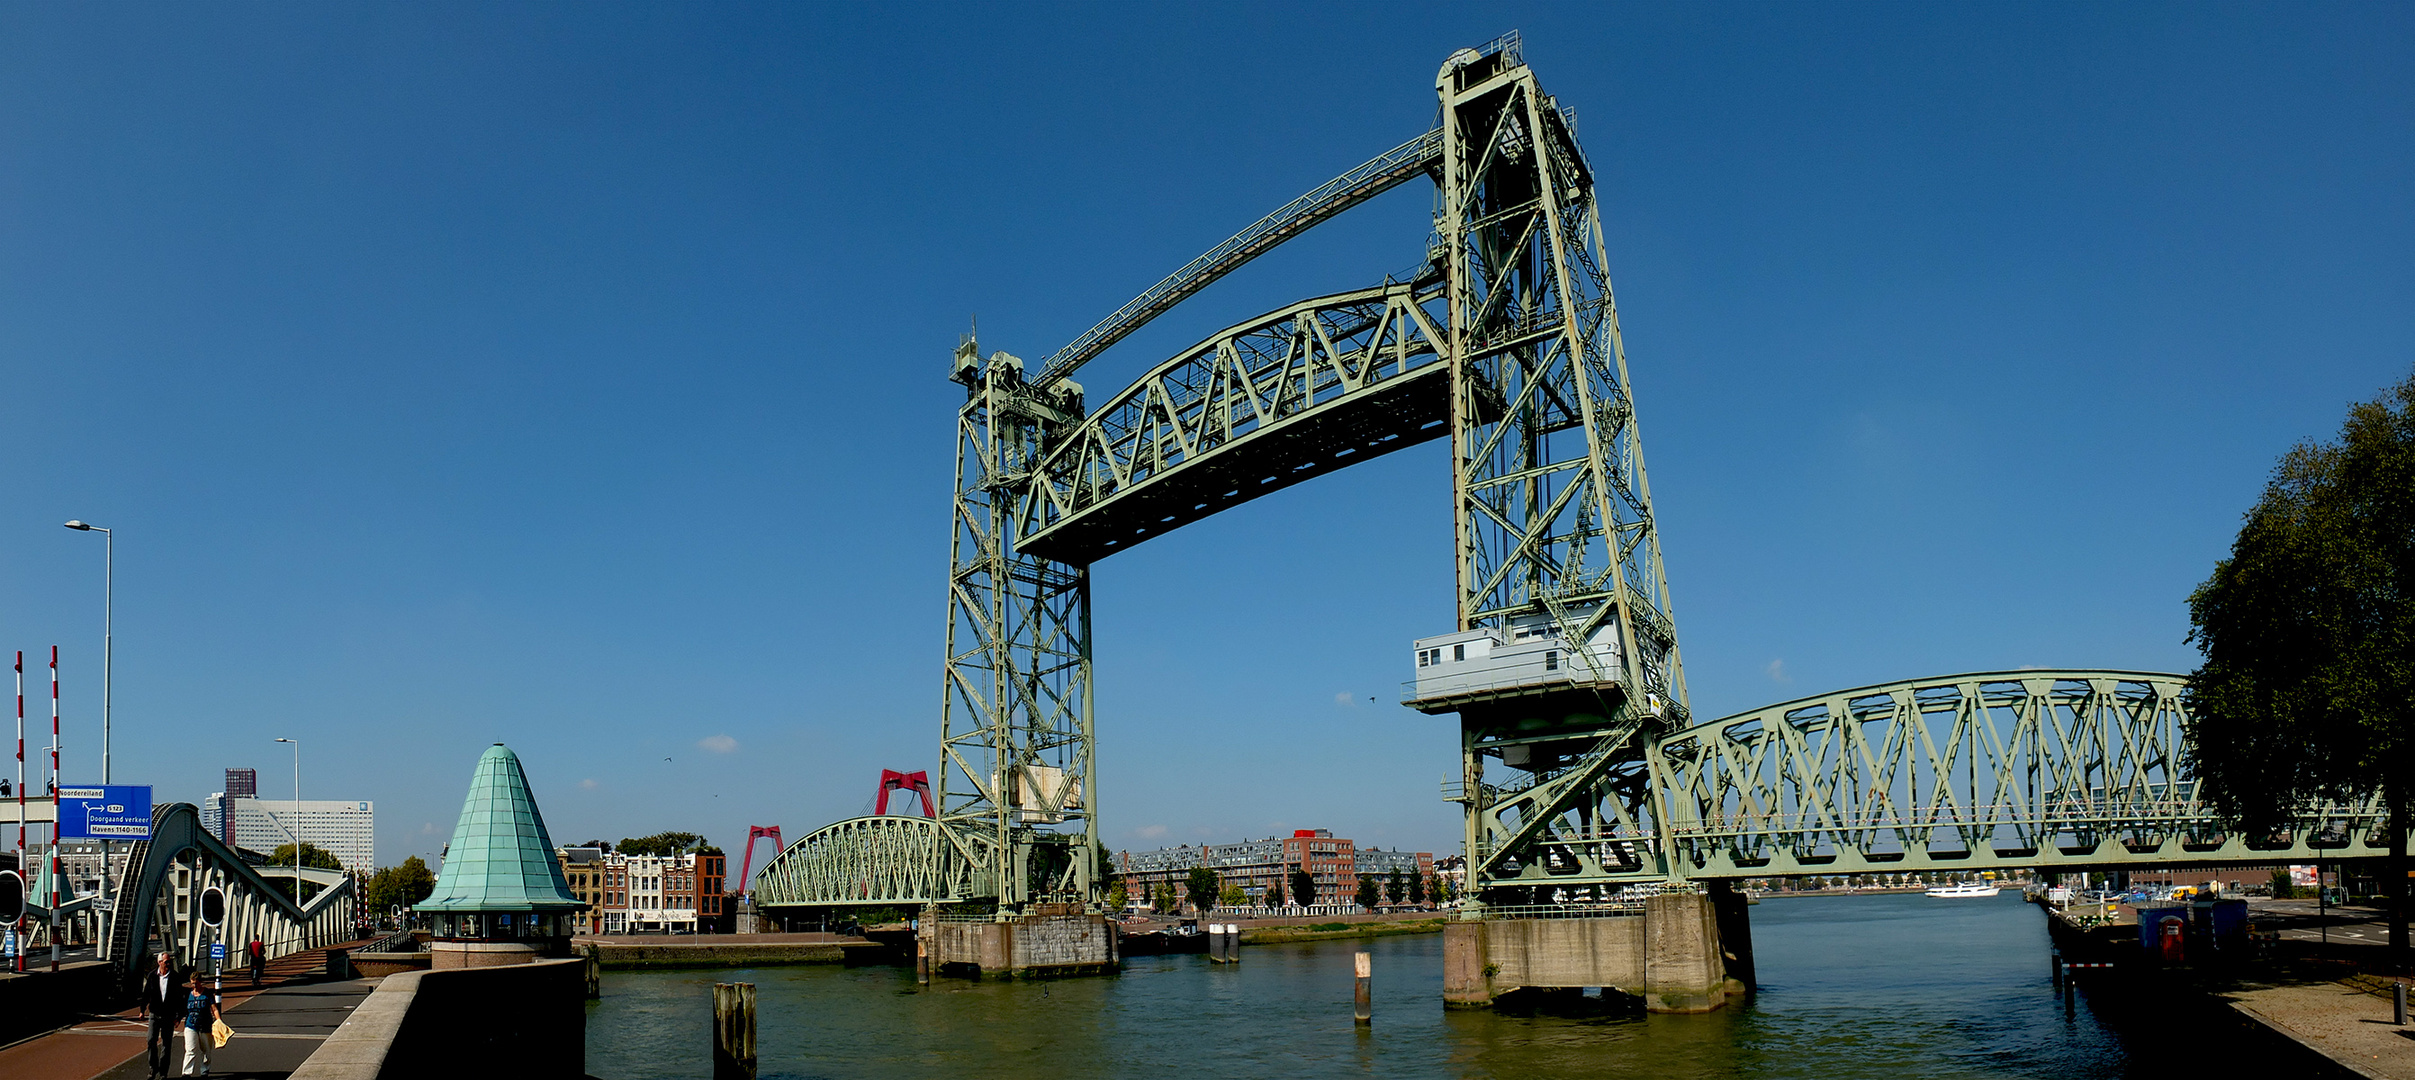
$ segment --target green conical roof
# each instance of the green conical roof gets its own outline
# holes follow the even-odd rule
[[[417,911],[458,912],[546,912],[576,910],[585,906],[572,895],[555,854],[554,847],[516,755],[499,742],[482,753],[430,898],[414,906]]]

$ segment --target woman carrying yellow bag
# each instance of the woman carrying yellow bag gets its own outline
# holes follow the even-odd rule
[[[203,977],[197,973],[190,980],[186,1007],[182,1075],[188,1077],[206,1076],[208,1072],[210,1051],[224,1042],[217,1032],[225,1027],[215,997],[206,986]]]
[[[234,1031],[224,1020],[222,1016],[214,1021],[212,1030],[213,1042],[213,1047],[224,1047],[234,1035]]]

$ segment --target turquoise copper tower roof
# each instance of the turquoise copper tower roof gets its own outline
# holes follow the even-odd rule
[[[571,894],[518,757],[500,742],[482,753],[431,895],[414,908],[424,912],[552,912],[576,910],[585,906]]]

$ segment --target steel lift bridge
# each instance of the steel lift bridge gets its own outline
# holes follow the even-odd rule
[[[754,882],[760,908],[1095,901],[1096,826],[1090,567],[1135,544],[1293,484],[1432,439],[1450,439],[1457,632],[1418,642],[1408,706],[1460,717],[1462,773],[1443,793],[1464,805],[1471,892],[1493,905],[1603,901],[1624,885],[1785,874],[2186,861],[2290,860],[2378,853],[2376,804],[2326,808],[2302,830],[2253,842],[2219,833],[2184,776],[2179,676],[2101,671],[2027,671],[1905,682],[1790,703],[1705,724],[1691,714],[1590,171],[1570,113],[1542,90],[1514,34],[1449,57],[1437,76],[1441,124],[1294,200],[1158,283],[1036,367],[963,341],[951,371],[962,386],[936,818],[878,814],[832,823],[789,846]],[[1090,409],[1071,375],[1110,346],[1230,271],[1325,220],[1419,176],[1437,185],[1435,225],[1416,273],[1274,310],[1209,335]]]

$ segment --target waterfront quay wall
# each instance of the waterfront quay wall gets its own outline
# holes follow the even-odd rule
[[[382,1080],[434,1076],[503,1076],[576,1080],[585,1076],[585,1001],[584,960],[573,958],[499,967],[412,971],[387,977],[291,1076],[296,1080]]]
[[[1576,917],[1478,918],[1445,925],[1445,1004],[1479,1008],[1517,990],[1602,987],[1641,999],[1647,1011],[1674,1013],[1709,1012],[1750,990],[1750,948],[1740,895],[1716,897],[1689,893],[1669,893],[1649,898],[1639,912]]]
[[[934,972],[1001,977],[1036,977],[1099,974],[1114,971],[1120,963],[1119,927],[1107,914],[1072,911],[1054,911],[983,921],[926,918],[920,921],[917,943]]]
[[[859,953],[870,959],[887,956],[888,950],[879,943],[843,935],[819,933],[720,935],[667,937],[644,936],[574,937],[571,951],[582,952],[592,947],[604,969],[743,967],[808,964],[840,964],[856,962],[850,958]]]

